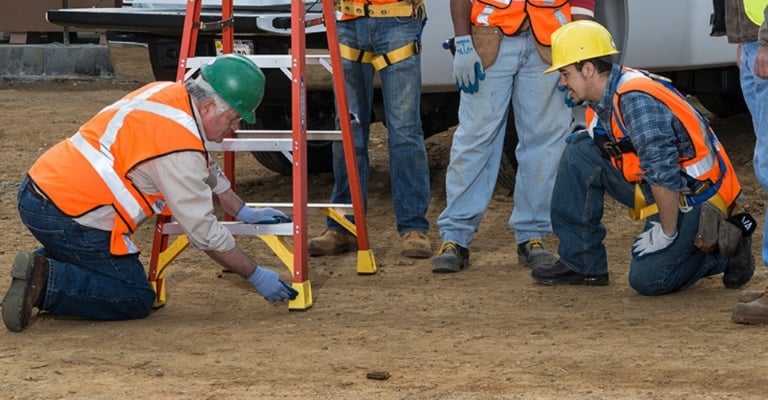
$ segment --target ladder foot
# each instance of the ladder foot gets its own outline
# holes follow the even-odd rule
[[[289,310],[294,311],[301,311],[309,309],[313,304],[311,289],[311,285],[309,280],[302,282],[293,282],[291,287],[299,292],[299,293],[295,299],[289,301]]]

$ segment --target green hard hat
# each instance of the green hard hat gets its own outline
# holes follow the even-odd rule
[[[226,101],[246,122],[252,124],[256,122],[254,112],[263,99],[265,82],[265,76],[255,63],[243,55],[235,54],[228,54],[216,58],[213,63],[201,66],[201,73],[205,79],[222,99]]]

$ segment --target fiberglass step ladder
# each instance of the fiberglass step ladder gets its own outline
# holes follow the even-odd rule
[[[289,301],[289,310],[307,310],[312,304],[311,286],[308,277],[308,241],[307,214],[310,209],[333,219],[358,238],[357,274],[375,274],[377,267],[369,243],[349,112],[339,112],[340,131],[307,131],[305,72],[307,63],[320,64],[332,74],[337,110],[348,110],[335,22],[333,0],[322,0],[322,18],[306,21],[306,6],[303,0],[291,0],[290,21],[291,55],[245,55],[261,68],[279,68],[292,82],[292,131],[237,130],[235,138],[225,138],[221,144],[205,143],[209,151],[224,151],[224,171],[234,186],[234,151],[280,151],[292,153],[292,175],[293,203],[245,203],[250,207],[274,207],[292,213],[293,223],[271,224],[247,224],[233,221],[231,216],[226,217],[225,225],[234,235],[255,235],[269,247],[292,273],[292,287],[300,293],[296,299]],[[309,204],[307,190],[307,137],[316,140],[342,140],[348,173],[352,204]],[[202,65],[212,62],[215,57],[194,57],[198,32],[202,30],[221,30],[223,54],[234,52],[234,35],[233,0],[222,0],[222,20],[212,23],[200,22],[202,0],[188,0],[183,30],[177,75],[177,81],[182,81],[193,73]],[[156,294],[155,308],[162,307],[166,301],[166,289],[164,278],[168,266],[190,243],[170,215],[158,215],[155,227],[153,245],[149,266],[148,278]],[[305,45],[305,27],[325,23],[329,55],[307,55]],[[352,209],[356,224],[351,223],[345,216]],[[293,238],[292,245],[286,239],[289,235]],[[170,236],[177,237],[169,243]]]

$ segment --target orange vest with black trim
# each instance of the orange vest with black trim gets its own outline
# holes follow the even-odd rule
[[[79,217],[102,206],[112,206],[116,213],[110,250],[115,255],[139,253],[130,236],[142,222],[154,214],[162,212],[164,204],[162,194],[149,195],[138,190],[127,177],[130,170],[142,162],[180,151],[193,151],[206,152],[203,141],[193,114],[188,94],[182,83],[155,82],[136,90],[115,103],[103,109],[69,138],[60,142],[47,151],[34,163],[29,172],[31,179],[56,207],[65,214],[74,218]]]
[[[500,28],[505,35],[515,35],[521,31],[527,18],[530,22],[530,27],[538,43],[547,46],[551,46],[551,34],[559,27],[571,21],[571,9],[569,0],[474,0],[471,11],[471,20],[474,25],[485,26],[494,26]]]
[[[690,158],[679,158],[680,169],[692,179],[712,185],[722,180],[718,191],[728,207],[732,205],[741,192],[741,187],[729,158],[719,142],[715,134],[694,108],[678,93],[655,81],[639,71],[624,68],[613,99],[613,114],[611,121],[610,137],[613,143],[620,143],[624,137],[624,124],[619,103],[622,95],[632,92],[641,92],[651,96],[665,105],[680,120],[690,139],[695,155]],[[620,170],[627,182],[640,183],[645,172],[640,166],[640,160],[635,151],[622,153],[619,157],[610,156],[610,160],[615,167]],[[594,137],[598,119],[593,109],[588,107],[585,115],[588,131]]]

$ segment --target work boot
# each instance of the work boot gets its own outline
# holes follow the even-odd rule
[[[559,259],[552,267],[533,267],[531,275],[536,282],[547,285],[577,285],[600,286],[604,286],[609,284],[609,277],[607,273],[594,275],[583,275],[571,270],[569,266]]]
[[[527,242],[518,244],[517,249],[518,259],[518,263],[533,268],[543,268],[552,267],[555,263],[556,260],[554,255],[550,252],[544,249],[542,240],[538,238],[528,240]]]
[[[34,307],[40,308],[43,302],[49,274],[49,262],[44,257],[27,252],[22,251],[17,254],[11,270],[12,282],[3,300],[2,307],[3,320],[8,330],[15,332],[19,332],[28,327]]]
[[[761,296],[750,302],[737,302],[734,306],[732,310],[731,320],[736,323],[749,324],[764,324],[768,323],[768,296]]]
[[[453,242],[446,242],[441,245],[437,255],[432,258],[431,263],[433,272],[438,273],[445,273],[458,272],[462,269],[468,267],[469,255],[469,250]]]
[[[752,302],[765,294],[765,290],[743,290],[740,294],[736,302],[747,303]]]
[[[357,250],[357,237],[346,231],[341,231],[328,229],[320,236],[309,240],[308,245],[308,254],[311,256],[315,256],[336,255],[351,251]]]
[[[424,232],[414,231],[410,231],[402,235],[402,250],[401,254],[404,256],[414,258],[430,258],[433,254],[430,240]]]
[[[755,267],[754,262],[754,258],[751,251],[751,238],[748,236],[742,236],[739,241],[736,251],[722,277],[722,282],[726,288],[734,289],[739,288],[749,282],[753,275]]]

